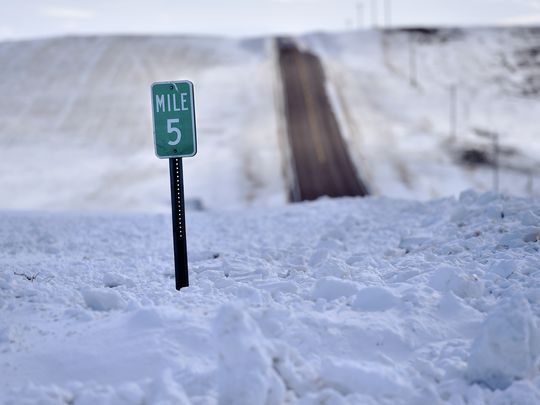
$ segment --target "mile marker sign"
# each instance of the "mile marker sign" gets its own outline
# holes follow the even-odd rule
[[[189,81],[178,81],[174,82],[157,82],[152,85],[153,124],[155,147],[155,153],[158,158],[190,157],[196,155],[196,132],[194,102],[193,89],[193,84]]]
[[[169,158],[171,198],[172,210],[173,238],[176,290],[189,286],[187,248],[187,243],[185,225],[185,219],[183,173],[182,157],[188,157],[196,155],[196,132],[193,87],[191,81],[178,81],[174,82],[162,82],[154,83],[151,88],[155,153],[158,158]]]

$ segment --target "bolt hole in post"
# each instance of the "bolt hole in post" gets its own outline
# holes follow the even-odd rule
[[[196,132],[193,85],[190,81],[180,81],[176,82],[158,82],[151,86],[155,155],[161,159],[169,159],[169,166],[173,235],[174,261],[176,285],[177,290],[189,286],[186,230],[185,229],[185,212],[182,158],[196,155]]]

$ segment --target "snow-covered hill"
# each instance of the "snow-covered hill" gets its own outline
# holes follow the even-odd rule
[[[81,404],[307,404],[536,404],[540,402],[540,326],[540,273],[539,269],[540,209],[539,201],[465,192],[457,200],[445,199],[425,203],[400,201],[383,198],[329,200],[265,210],[253,209],[241,213],[195,212],[188,216],[191,286],[178,293],[174,290],[169,216],[162,215],[87,215],[3,212],[0,217],[0,403]]]
[[[154,157],[151,122],[150,85],[155,81],[189,79],[195,83],[199,148],[197,157],[185,161],[186,192],[190,199],[199,199],[209,208],[237,207],[255,203],[263,206],[285,202],[285,189],[281,175],[274,96],[275,79],[268,40],[233,40],[217,38],[172,37],[103,37],[57,38],[35,41],[0,43],[0,91],[4,96],[0,98],[0,207],[12,209],[43,209],[52,210],[81,209],[163,211],[169,206],[168,162]]]
[[[516,195],[540,195],[540,144],[536,122],[540,112],[540,29],[536,28],[426,29],[306,35],[300,38],[301,43],[322,57],[328,78],[328,92],[333,96],[334,104],[354,158],[364,178],[376,194],[399,197],[428,199],[455,194],[465,189],[490,190],[494,189],[494,144],[486,135],[498,134],[499,140],[499,190]],[[453,115],[456,119],[455,131],[452,122]]]

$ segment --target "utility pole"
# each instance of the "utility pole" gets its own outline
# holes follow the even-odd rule
[[[499,161],[500,153],[499,138],[499,133],[494,131],[477,129],[475,131],[478,136],[485,138],[492,142],[493,152],[493,158],[492,162],[493,170],[493,191],[497,193],[499,192],[499,176],[500,178],[499,169]]]
[[[533,183],[533,169],[531,168],[529,168],[527,172],[527,186],[526,186],[528,194],[531,198],[533,195],[533,188],[534,190]]]
[[[371,0],[371,8],[372,20],[372,24],[373,28],[377,28],[378,22],[377,13],[377,0]]]
[[[450,138],[455,141],[457,138],[457,89],[458,89],[456,84],[452,84],[449,88],[450,96],[449,121],[450,119]]]
[[[407,37],[408,39],[409,62],[409,82],[412,87],[417,87],[418,83],[417,81],[416,56],[416,52],[413,33],[409,32]]]
[[[362,2],[358,1],[356,5],[356,15],[357,19],[356,23],[357,29],[362,29],[364,26],[364,5]]]
[[[386,28],[390,28],[391,26],[391,15],[392,17],[391,7],[392,5],[391,0],[385,0],[384,5],[385,3],[385,26]]]

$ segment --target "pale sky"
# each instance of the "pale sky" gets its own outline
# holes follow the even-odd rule
[[[232,36],[247,36],[314,31],[332,31],[354,28],[359,24],[363,27],[372,27],[375,14],[380,26],[384,21],[384,5],[389,3],[392,9],[391,18],[392,26],[419,25],[484,25],[540,23],[540,0],[314,0],[148,0],[55,0],[0,0],[0,40],[30,38],[71,34],[97,34],[120,33],[143,34],[153,33],[182,34],[212,34]]]

